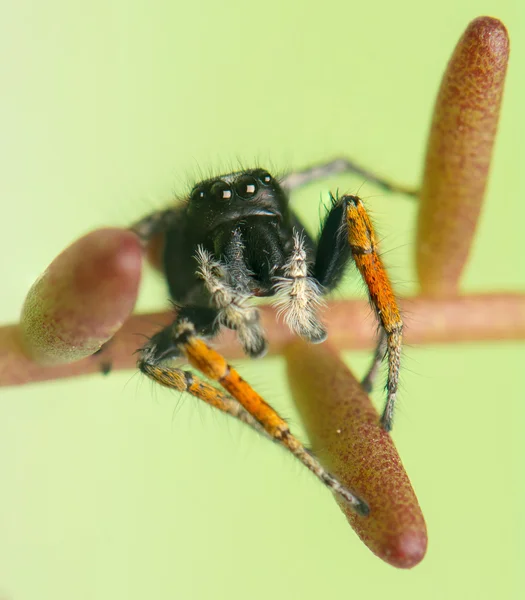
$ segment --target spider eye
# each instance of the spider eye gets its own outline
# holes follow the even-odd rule
[[[226,201],[231,199],[233,194],[231,187],[223,181],[218,181],[212,185],[211,191],[212,195],[218,200],[226,200]]]
[[[267,185],[271,183],[273,178],[272,177],[267,171],[262,170],[258,173],[258,177],[261,182],[265,185]]]
[[[235,185],[235,190],[237,195],[242,198],[247,199],[251,198],[255,196],[258,190],[258,183],[255,178],[250,175],[245,175],[240,177],[237,181]]]
[[[207,195],[207,191],[205,187],[201,185],[199,185],[193,189],[191,193],[190,200],[195,201],[201,201],[205,199]]]

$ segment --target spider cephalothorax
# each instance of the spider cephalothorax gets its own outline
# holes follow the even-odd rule
[[[365,282],[381,328],[381,333],[373,364],[364,382],[368,388],[386,351],[388,358],[387,400],[381,420],[383,428],[390,430],[397,390],[402,336],[402,322],[388,277],[379,256],[373,227],[360,199],[352,195],[334,196],[316,241],[311,237],[289,205],[289,189],[332,172],[357,169],[345,160],[334,162],[290,175],[280,182],[263,169],[244,170],[205,180],[196,185],[185,202],[173,208],[150,215],[135,225],[134,229],[146,243],[160,233],[164,235],[163,266],[172,299],[179,308],[172,325],[153,336],[141,350],[138,368],[161,384],[188,392],[237,417],[284,445],[306,464],[332,490],[344,496],[358,511],[366,512],[366,505],[330,475],[290,432],[287,425],[267,403],[201,338],[214,337],[222,326],[235,330],[246,354],[254,358],[265,354],[266,342],[257,309],[248,302],[254,296],[271,297],[288,327],[296,334],[313,343],[323,342],[327,334],[318,313],[323,295],[334,289],[341,280],[350,261],[354,261]],[[191,373],[167,365],[167,360],[181,356],[226,390],[227,395]]]

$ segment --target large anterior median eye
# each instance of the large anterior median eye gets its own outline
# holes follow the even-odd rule
[[[211,188],[211,192],[214,197],[218,200],[223,200],[227,201],[231,199],[233,194],[231,187],[223,181],[216,181]]]
[[[239,197],[247,199],[251,198],[257,194],[258,183],[256,179],[250,175],[245,175],[240,177],[237,180],[235,184],[235,189],[236,193]]]

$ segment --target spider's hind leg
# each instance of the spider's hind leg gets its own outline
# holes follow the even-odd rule
[[[372,224],[360,199],[355,196],[346,195],[338,199],[332,197],[332,208],[324,222],[319,241],[314,274],[321,284],[330,289],[336,286],[341,279],[348,261],[353,259],[368,289],[369,297],[382,330],[372,366],[364,382],[365,386],[371,384],[384,354],[385,336],[388,361],[387,398],[381,418],[381,425],[386,431],[391,431],[398,386],[401,354],[403,325],[400,313],[387,272],[379,255],[378,245]]]

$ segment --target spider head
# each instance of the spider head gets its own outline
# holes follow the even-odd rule
[[[226,223],[237,221],[250,217],[271,217],[281,220],[287,211],[288,198],[276,179],[263,169],[251,169],[220,176],[200,182],[193,188],[188,201],[188,217],[193,218],[198,218],[201,223],[205,223],[206,229],[211,230]]]

